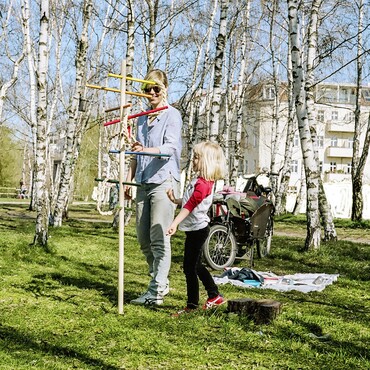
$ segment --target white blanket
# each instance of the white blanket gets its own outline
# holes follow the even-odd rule
[[[254,288],[271,289],[279,291],[287,291],[296,290],[305,293],[313,291],[320,291],[324,290],[326,286],[330,285],[338,279],[339,274],[313,273],[299,273],[291,275],[278,276],[270,272],[256,272],[263,277],[264,282],[260,284],[256,281],[241,281],[228,278],[230,273],[226,271],[218,277],[214,276],[215,283],[219,285],[230,284],[244,288]],[[241,270],[237,268],[232,268],[233,272]]]

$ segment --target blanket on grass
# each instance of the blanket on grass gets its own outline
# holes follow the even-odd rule
[[[313,291],[322,291],[329,285],[333,284],[338,278],[340,274],[312,273],[301,273],[279,276],[271,272],[260,272],[247,268],[237,268],[230,268],[220,275],[213,277],[216,284],[221,285],[226,284],[230,284],[244,288],[253,288],[271,289],[279,291],[287,291],[296,290],[305,293]]]

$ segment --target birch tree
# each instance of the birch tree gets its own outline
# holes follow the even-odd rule
[[[210,141],[218,141],[219,128],[220,110],[221,106],[222,86],[223,67],[226,42],[227,23],[227,19],[229,4],[229,0],[221,0],[220,5],[220,21],[219,32],[217,37],[216,46],[216,52],[214,66],[213,94],[212,101],[210,121],[210,133],[209,137]]]
[[[180,100],[180,104],[183,115],[185,131],[186,144],[186,148],[185,152],[188,153],[186,165],[186,182],[189,181],[192,175],[192,148],[194,143],[199,139],[207,139],[204,128],[208,125],[205,118],[203,125],[203,131],[200,131],[201,112],[201,106],[208,106],[208,98],[209,94],[205,94],[204,89],[206,76],[210,68],[210,52],[212,37],[212,30],[214,25],[217,8],[218,0],[214,0],[205,11],[208,16],[208,21],[204,26],[205,29],[203,33],[195,27],[202,27],[204,17],[191,11],[185,14],[184,17],[187,21],[189,25],[189,34],[188,38],[191,44],[194,48],[193,54],[195,57],[191,71],[191,77],[187,85],[187,90]]]
[[[9,63],[7,68],[3,67],[3,71],[8,70],[8,75],[6,78],[5,73],[1,73],[0,82],[1,87],[0,90],[0,126],[2,122],[4,103],[9,89],[12,88],[17,81],[19,69],[25,57],[26,52],[25,47],[25,41],[24,36],[22,42],[22,47],[19,52],[14,55],[14,51],[11,44],[15,41],[11,41],[11,36],[9,32],[13,33],[14,32],[10,26],[10,21],[15,11],[13,1],[10,1],[6,12],[6,17],[1,17],[1,26],[0,45],[4,53],[4,57],[8,59]],[[22,19],[22,26],[24,22],[24,19]]]
[[[291,163],[293,144],[295,128],[296,128],[295,112],[295,108],[293,98],[293,85],[292,66],[291,53],[287,52],[287,78],[288,82],[287,86],[288,106],[288,117],[286,137],[286,142],[284,148],[284,161],[283,166],[281,170],[281,178],[279,187],[275,194],[275,211],[277,215],[284,213],[286,209],[286,197],[288,192],[288,188],[291,172]],[[290,39],[288,39],[288,48],[290,51]]]
[[[47,128],[47,80],[49,53],[48,47],[49,35],[49,4],[48,0],[42,0],[40,4],[40,28],[39,39],[38,66],[37,70],[38,74],[38,95],[36,148],[35,169],[36,216],[36,228],[34,240],[33,244],[46,247],[48,240],[48,232],[49,214],[50,210],[47,178],[47,151],[48,147]]]
[[[276,42],[277,36],[276,18],[279,8],[279,0],[273,0],[271,5],[270,14],[269,49],[271,56],[272,81],[274,88],[274,98],[272,118],[271,137],[272,137],[271,144],[271,171],[270,180],[273,191],[277,191],[278,185],[278,175],[279,171],[277,158],[278,154],[280,141],[283,140],[283,134],[280,130],[280,113],[281,106],[280,97],[281,93],[279,68],[281,67],[281,63],[278,62],[278,54],[281,42],[280,41]]]
[[[37,150],[36,151],[37,143],[37,91],[36,68],[36,64],[32,39],[31,35],[30,18],[30,7],[29,0],[24,0],[22,7],[23,29],[26,45],[27,64],[28,68],[29,86],[29,112],[25,118],[30,127],[32,135],[32,141],[33,161],[35,161]],[[36,167],[32,166],[30,182],[31,187],[30,192],[31,197],[30,202],[29,209],[34,210],[36,200],[35,181],[34,183]]]
[[[53,226],[61,226],[62,222],[63,212],[65,212],[69,194],[70,187],[73,179],[73,174],[76,162],[79,152],[78,147],[81,141],[83,130],[83,126],[86,121],[85,117],[79,113],[79,102],[82,96],[83,96],[86,70],[86,62],[88,43],[88,30],[90,21],[92,6],[91,0],[85,0],[83,4],[83,24],[81,33],[78,42],[76,54],[76,71],[75,88],[68,112],[67,132],[65,148],[65,154],[61,170],[61,176],[58,195],[53,216]]]
[[[313,142],[311,135],[307,111],[307,105],[305,89],[305,83],[304,68],[302,58],[302,46],[300,38],[298,9],[299,0],[288,0],[289,35],[291,43],[291,47],[293,79],[293,91],[301,145],[306,178],[307,198],[307,234],[305,244],[305,249],[317,249],[320,247],[321,235],[318,198],[319,194],[319,171],[315,158]]]
[[[317,48],[319,12],[322,2],[322,0],[313,0],[311,7],[307,38],[307,54],[305,87],[307,116],[313,143],[317,142],[316,127],[316,121],[314,115],[315,108],[314,93],[314,73],[316,53]],[[314,152],[318,174],[318,182],[319,198],[318,198],[320,214],[324,230],[324,240],[336,240],[337,237],[333,218],[328,201],[327,200],[321,177],[318,170],[319,168],[319,159],[314,145]]]
[[[235,104],[235,110],[231,114],[232,116],[236,115],[235,136],[234,144],[231,153],[229,179],[230,183],[235,186],[237,175],[239,171],[239,159],[243,157],[241,151],[240,143],[242,138],[243,118],[243,104],[245,95],[246,71],[248,60],[247,46],[248,40],[248,35],[246,31],[249,27],[250,11],[250,1],[248,1],[242,12],[242,18],[241,16],[243,30],[240,45],[239,43],[240,53],[240,67],[237,86]]]
[[[147,69],[148,71],[154,68],[154,63],[156,43],[156,27],[158,15],[159,0],[145,0],[148,8],[149,17],[149,26],[146,30],[144,27],[144,33],[146,40],[145,44],[147,56]],[[142,26],[145,27],[145,25]]]
[[[355,118],[355,128],[353,144],[353,151],[351,175],[352,175],[352,208],[351,217],[352,221],[362,221],[363,206],[362,183],[365,164],[368,156],[370,141],[370,114],[369,117],[365,133],[365,138],[362,153],[360,151],[360,139],[362,130],[361,117],[361,105],[363,77],[363,52],[364,48],[363,41],[363,35],[364,27],[363,22],[365,5],[363,0],[358,0],[358,25],[357,48],[357,56],[356,67],[357,71],[356,86],[356,102],[354,118]]]

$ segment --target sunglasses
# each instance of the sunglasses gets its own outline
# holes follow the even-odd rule
[[[147,87],[142,90],[146,93],[150,93],[152,89],[154,92],[154,93],[158,94],[161,90],[162,89],[158,86],[149,86],[151,87]]]

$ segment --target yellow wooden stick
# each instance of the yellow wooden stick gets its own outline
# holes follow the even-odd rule
[[[118,89],[111,88],[107,87],[104,87],[96,85],[86,84],[86,87],[97,89],[114,92],[122,92]],[[142,93],[127,91],[125,91],[126,94],[131,95],[143,97],[151,98],[151,95]]]
[[[156,83],[157,82],[147,80],[139,79],[127,76],[126,75],[126,80],[134,81],[136,82],[140,82],[148,84],[152,84],[155,85]],[[123,76],[121,75],[110,73],[108,73],[108,77],[121,78],[123,78]]]

